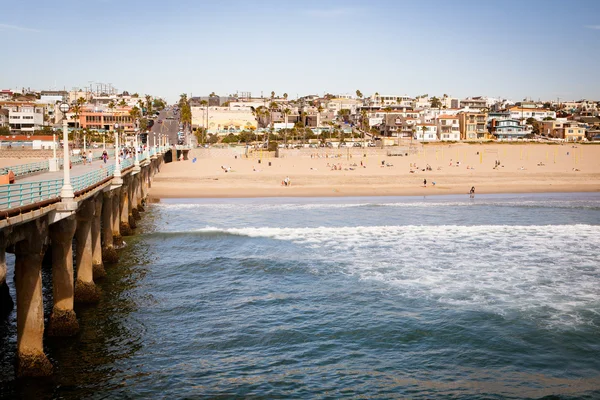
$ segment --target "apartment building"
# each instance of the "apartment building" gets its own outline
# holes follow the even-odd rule
[[[568,121],[562,124],[562,128],[557,129],[559,137],[563,138],[567,141],[578,141],[583,140],[586,136],[586,129],[584,125],[580,123],[573,121]]]
[[[458,114],[460,128],[461,140],[476,140],[487,139],[489,136],[488,132],[486,128],[487,122],[487,114],[479,112],[462,112]]]
[[[454,115],[439,115],[436,120],[437,130],[440,141],[460,141],[460,125],[458,116]]]
[[[537,121],[541,121],[545,118],[551,118],[556,119],[556,113],[555,111],[539,108],[529,108],[516,106],[508,109],[511,119],[526,120],[529,118],[533,118],[537,120]]]
[[[460,100],[459,107],[462,108],[468,107],[470,108],[483,109],[488,107],[488,104],[487,99],[480,97],[475,97],[473,98],[469,98]]]
[[[562,132],[561,132],[563,125],[566,121],[567,120],[563,118],[555,120],[539,121],[539,133],[542,135],[554,138],[565,138],[561,136]]]
[[[506,119],[502,120],[495,121],[494,133],[497,138],[501,140],[514,140],[522,138],[531,133],[531,131],[526,129],[525,125],[521,125],[519,119]]]
[[[78,124],[76,127],[73,121],[73,127],[101,131],[109,131],[114,129],[114,125],[118,124],[120,129],[126,132],[133,132],[135,129],[135,121],[129,114],[131,108],[127,107],[117,108],[111,111],[93,107],[87,107],[82,111],[77,120]],[[75,116],[71,113],[73,117]]]
[[[431,124],[419,122],[414,125],[414,138],[419,141],[424,142],[433,142],[438,141],[438,133],[436,124]]]
[[[8,123],[11,131],[18,133],[20,132],[25,133],[32,133],[36,130],[42,129],[44,124],[44,106],[33,103],[17,102],[0,102],[0,108],[8,109]]]
[[[223,135],[231,133],[238,133],[244,130],[256,130],[258,127],[256,118],[251,109],[247,108],[213,107],[199,107],[191,106],[192,118],[192,126],[195,127],[205,128],[207,125],[207,116],[208,118],[208,132]]]
[[[370,104],[376,106],[380,106],[384,107],[388,106],[407,107],[412,107],[414,99],[406,96],[384,95],[375,94],[370,97]]]

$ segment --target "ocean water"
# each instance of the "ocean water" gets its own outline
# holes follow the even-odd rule
[[[121,263],[107,268],[109,276],[99,284],[104,294],[99,306],[75,308],[82,328],[77,338],[44,341],[57,372],[51,379],[15,381],[12,363],[16,343],[15,312],[0,325],[0,397],[45,398],[446,398],[487,399],[523,398],[598,399],[600,390],[600,194],[571,194],[499,195],[367,198],[181,199],[149,205],[137,232],[120,252]],[[44,272],[47,314],[50,310],[50,273]],[[14,261],[9,257],[9,278]]]

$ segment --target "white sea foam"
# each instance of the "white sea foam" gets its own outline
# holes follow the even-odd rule
[[[463,201],[437,201],[428,199],[427,201],[411,201],[389,202],[382,203],[378,202],[343,203],[283,203],[279,204],[270,202],[264,203],[255,203],[249,202],[242,204],[245,212],[257,212],[266,210],[279,211],[321,210],[336,209],[346,209],[370,207],[406,208],[477,207],[487,206],[496,207],[518,207],[541,208],[561,208],[594,209],[600,208],[600,202],[584,200],[579,201],[549,200],[540,201],[534,200],[492,200],[478,198],[474,201],[467,199]],[[230,211],[236,204],[224,202],[222,203],[156,203],[156,207],[174,211],[181,210],[186,211],[191,210],[206,211],[204,210],[218,211],[223,210]]]
[[[600,305],[600,258],[596,249],[600,243],[600,225],[548,225],[526,226],[494,225],[465,226],[455,225],[431,226],[374,226],[295,228],[254,227],[222,229],[207,226],[198,232],[213,232],[286,241],[309,248],[313,258],[333,262],[342,273],[353,275],[362,280],[373,280],[398,290],[406,297],[427,299],[446,307],[458,307],[495,313],[510,318],[518,314],[522,318],[531,318],[535,323],[551,326],[574,326],[591,323]]]

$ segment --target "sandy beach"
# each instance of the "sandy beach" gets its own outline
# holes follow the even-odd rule
[[[425,145],[420,152],[406,156],[351,156],[341,149],[329,151],[327,159],[316,151],[302,157],[272,158],[222,156],[209,158],[199,158],[200,154],[193,150],[189,160],[175,162],[163,165],[159,174],[154,177],[149,195],[154,198],[216,197],[274,197],[378,196],[465,194],[474,186],[477,193],[576,192],[600,191],[600,146],[589,145],[506,144]],[[290,179],[291,186],[285,186],[281,183],[287,175]]]

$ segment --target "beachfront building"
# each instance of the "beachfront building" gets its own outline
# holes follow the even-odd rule
[[[460,141],[460,127],[459,120],[458,116],[454,115],[441,115],[436,118],[437,131],[440,141]]]
[[[527,135],[531,134],[531,130],[526,130],[525,126],[520,124],[520,121],[516,119],[506,119],[497,121],[495,126],[494,133],[496,137],[500,140],[511,140],[522,139]]]
[[[413,137],[417,140],[421,142],[434,142],[439,140],[438,137],[437,127],[435,124],[431,124],[419,122],[414,125]]]
[[[565,118],[560,118],[556,120],[539,121],[539,134],[546,136],[553,138],[565,138],[561,137],[563,124],[567,121]]]
[[[486,124],[488,131],[490,135],[495,135],[495,131],[498,121],[506,120],[511,119],[510,112],[506,111],[492,111],[487,114]]]
[[[555,111],[539,108],[528,107],[520,106],[516,106],[508,109],[511,118],[525,121],[529,118],[533,118],[538,121],[542,121],[546,118],[551,118],[556,119],[556,113]]]
[[[257,121],[255,116],[250,108],[215,107],[197,106],[191,107],[192,117],[192,127],[201,128],[206,128],[208,123],[208,133],[216,134],[220,136],[224,136],[230,133],[236,134],[245,130],[255,130],[258,128]]]
[[[459,120],[461,139],[465,141],[487,139],[489,135],[486,127],[487,123],[487,114],[482,112],[467,111],[458,113]]]
[[[573,121],[570,121],[563,123],[562,127],[558,131],[559,137],[565,138],[565,141],[579,141],[583,140],[586,136],[586,129],[584,125],[580,123]]]

